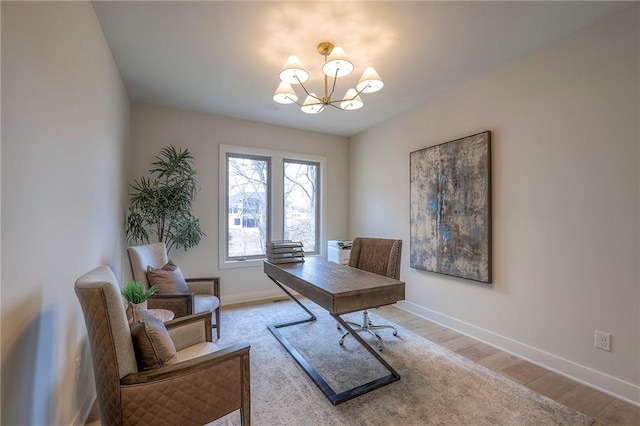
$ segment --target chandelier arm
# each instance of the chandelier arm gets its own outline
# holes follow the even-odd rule
[[[302,88],[308,97],[309,96],[310,96],[316,99],[321,103],[322,103],[322,99],[319,98],[308,91],[304,85],[298,78],[296,75],[296,79],[298,80],[298,83]],[[299,104],[298,102],[295,103],[301,106],[303,104]]]
[[[363,93],[364,90],[369,87],[368,85],[363,88],[364,89],[358,90],[356,88],[356,94],[350,99],[348,100],[352,100],[354,99],[362,93]]]

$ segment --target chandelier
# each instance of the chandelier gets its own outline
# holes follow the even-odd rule
[[[322,42],[317,46],[318,53],[324,56],[324,63],[322,69],[324,76],[324,95],[320,97],[314,93],[307,90],[303,83],[309,79],[309,72],[305,70],[301,62],[297,56],[293,55],[289,57],[279,75],[281,81],[273,96],[274,101],[281,104],[289,104],[294,103],[300,106],[303,112],[313,114],[323,111],[326,105],[342,110],[355,110],[361,108],[364,104],[359,94],[377,92],[385,85],[373,67],[366,67],[356,87],[348,89],[343,98],[339,99],[332,99],[336,86],[337,79],[348,75],[354,70],[354,65],[346,56],[345,51],[329,42]],[[299,104],[297,95],[291,84],[298,84],[306,94],[306,100]]]

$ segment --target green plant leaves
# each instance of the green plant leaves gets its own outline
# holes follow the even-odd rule
[[[129,212],[126,222],[126,232],[129,242],[138,242],[149,243],[152,236],[156,237],[159,242],[165,241],[169,251],[174,246],[186,250],[197,245],[205,234],[200,227],[199,220],[192,214],[192,204],[195,200],[198,189],[198,183],[195,178],[196,172],[192,166],[194,159],[187,149],[177,149],[172,146],[161,149],[149,172],[152,176],[135,180],[131,186],[132,192],[129,203]]]
[[[157,292],[157,286],[154,285],[145,291],[141,284],[134,281],[130,281],[121,290],[122,296],[129,302],[137,304],[145,301],[151,296]]]

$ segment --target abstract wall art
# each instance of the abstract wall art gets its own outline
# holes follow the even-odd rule
[[[410,267],[487,283],[492,283],[491,266],[491,131],[484,132],[416,151],[410,153]]]

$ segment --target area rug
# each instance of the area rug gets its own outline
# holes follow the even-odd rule
[[[397,325],[400,337],[394,337],[390,330],[380,330],[387,346],[380,354],[402,376],[400,380],[334,407],[291,356],[268,330],[267,325],[307,318],[306,314],[293,301],[283,301],[223,312],[220,345],[225,346],[242,341],[250,342],[252,426],[392,425],[396,426],[431,425],[590,425],[593,419],[564,406]],[[305,305],[318,317],[318,321],[280,329],[286,337],[311,363],[329,383],[338,392],[387,374],[367,351],[349,336],[342,347],[337,343],[341,335],[334,319],[318,306],[304,299]],[[210,424],[210,426],[240,425],[238,411]],[[343,318],[359,322],[361,315],[349,314]],[[373,323],[390,323],[371,314]]]

